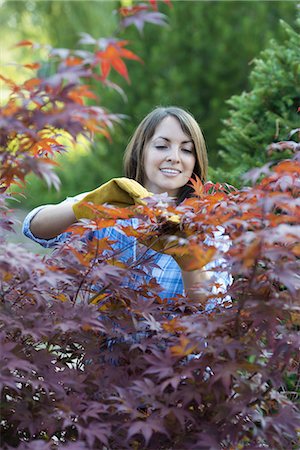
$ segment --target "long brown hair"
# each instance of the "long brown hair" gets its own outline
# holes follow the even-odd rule
[[[203,135],[200,127],[192,115],[188,112],[181,108],[173,106],[167,107],[157,107],[146,116],[138,126],[135,131],[125,150],[124,159],[124,175],[129,178],[136,180],[143,185],[145,176],[144,165],[144,150],[146,145],[150,140],[154,134],[156,128],[165,117],[170,116],[175,117],[179,122],[183,131],[193,142],[196,160],[194,169],[193,176],[197,175],[203,183],[206,181],[208,165],[207,151]],[[185,185],[180,190],[176,201],[179,203],[192,194],[192,189],[189,185]]]

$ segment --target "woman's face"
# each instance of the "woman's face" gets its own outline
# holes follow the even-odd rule
[[[144,161],[145,179],[143,184],[147,190],[155,194],[158,194],[166,192],[173,197],[177,196],[179,189],[187,183],[192,175],[196,161],[193,142],[189,136],[184,133],[178,120],[171,115],[164,118],[156,128],[155,132],[151,140],[145,145],[144,154]]]

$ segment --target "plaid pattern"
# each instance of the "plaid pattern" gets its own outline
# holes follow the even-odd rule
[[[154,251],[138,244],[137,240],[133,237],[129,237],[121,230],[122,226],[130,225],[134,227],[138,226],[138,219],[131,219],[126,221],[120,220],[117,227],[110,227],[95,231],[94,233],[97,238],[102,238],[106,237],[111,240],[116,241],[113,245],[114,250],[118,253],[118,259],[124,262],[136,263],[143,269],[151,261],[151,271],[142,276],[137,276],[135,280],[136,286],[150,278],[154,277],[158,283],[162,288],[160,295],[163,298],[170,298],[184,294],[184,288],[181,274],[181,270],[176,262],[171,256]],[[48,240],[35,237],[30,230],[30,224],[32,219],[45,205],[34,209],[25,217],[23,224],[23,233],[29,238],[47,248],[54,247],[68,239],[69,233],[63,233],[54,238]],[[225,292],[227,287],[232,282],[230,274],[223,272],[215,272],[215,280],[221,285],[218,291]],[[216,247],[225,252],[229,248],[229,243],[221,230],[214,243]],[[218,260],[210,263],[206,266],[206,269],[212,269],[223,260]],[[75,197],[64,200],[70,202],[75,202],[78,198]],[[215,301],[211,301],[207,308],[208,310],[215,305]]]

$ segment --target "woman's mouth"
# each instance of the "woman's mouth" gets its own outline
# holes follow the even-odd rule
[[[181,172],[181,171],[177,169],[167,168],[161,168],[160,170],[163,174],[167,176],[174,177],[182,173]]]

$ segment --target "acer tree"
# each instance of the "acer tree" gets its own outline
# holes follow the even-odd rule
[[[299,415],[295,401],[299,368],[299,241],[298,180],[300,169],[297,150],[295,158],[264,169],[264,178],[250,189],[230,192],[223,185],[195,185],[197,196],[176,208],[168,206],[168,214],[179,214],[187,230],[197,230],[199,252],[206,250],[201,234],[210,235],[221,223],[233,242],[225,258],[235,280],[229,291],[219,295],[221,301],[208,314],[192,299],[183,297],[162,301],[155,279],[140,284],[139,289],[121,288],[124,277],[146,276],[152,268],[151,260],[145,258],[137,268],[126,260],[119,263],[110,243],[105,240],[81,239],[95,227],[111,225],[119,218],[142,217],[141,226],[134,231],[130,226],[122,229],[130,236],[142,238],[163,226],[161,203],[136,210],[98,207],[99,217],[96,222],[74,226],[72,239],[49,256],[41,258],[27,253],[19,246],[6,245],[1,251],[2,299],[1,321],[2,325],[2,419],[4,448],[29,448],[33,445],[52,449],[57,445],[82,448],[211,448],[297,448]],[[207,303],[212,299],[211,286],[202,286]],[[249,174],[253,180],[258,179],[262,173],[260,169]],[[231,296],[231,302],[221,300],[228,292]],[[285,388],[289,378],[290,389]]]
[[[278,24],[280,18],[292,26],[294,22],[296,3],[281,1],[271,2],[252,2],[250,7],[246,2],[235,2],[235,8],[228,8],[226,2],[175,2],[171,8],[164,2],[158,2],[159,12],[168,16],[168,27],[157,27],[146,22],[141,33],[133,24],[124,29],[119,28],[117,24],[118,15],[110,13],[122,2],[67,1],[59,2],[44,1],[16,2],[11,0],[3,5],[3,28],[6,22],[11,33],[10,17],[14,17],[19,29],[27,26],[27,37],[31,40],[31,30],[39,30],[38,24],[53,45],[74,49],[80,31],[87,31],[97,38],[101,29],[103,35],[109,36],[118,28],[118,38],[130,40],[130,49],[145,61],[145,65],[128,60],[131,83],[128,91],[126,81],[113,72],[111,79],[122,86],[127,96],[127,101],[111,89],[103,89],[99,84],[96,91],[102,104],[109,106],[109,110],[123,112],[128,118],[115,128],[112,143],[96,135],[89,151],[84,151],[84,144],[79,146],[80,152],[71,152],[58,158],[64,170],[57,166],[56,172],[63,182],[60,191],[50,190],[34,176],[29,177],[23,207],[30,209],[43,202],[54,203],[61,201],[68,195],[74,195],[81,189],[87,191],[121,173],[124,143],[133,132],[134,126],[154,105],[165,104],[180,105],[194,114],[203,128],[209,150],[211,169],[227,163],[217,156],[218,147],[216,143],[222,127],[221,118],[227,117],[228,105],[224,102],[234,94],[249,90],[248,74],[253,66],[252,62],[262,49],[268,47],[270,39],[275,38],[278,43],[283,42],[284,30]],[[211,172],[214,181],[229,181],[224,174]],[[74,179],[80,178],[80,189]],[[225,171],[232,173],[232,166]],[[271,141],[265,139],[266,145]]]
[[[299,176],[300,172],[299,145],[295,140],[270,145],[269,152],[290,151],[290,158],[248,172],[253,187],[239,190],[220,184],[193,182],[195,196],[176,207],[164,203],[164,197],[154,197],[147,206],[120,208],[99,206],[97,220],[73,225],[70,239],[51,254],[43,257],[29,253],[20,245],[8,243],[0,232],[1,312],[1,444],[4,449],[50,449],[61,448],[114,449],[127,448],[146,449],[299,448],[299,411],[297,407],[299,368]],[[2,76],[13,92],[1,111],[1,230],[12,230],[14,218],[5,201],[14,183],[23,183],[27,174],[33,171],[49,183],[60,184],[52,169],[55,154],[65,150],[61,135],[67,132],[71,143],[81,132],[91,139],[94,133],[101,133],[109,139],[111,126],[122,117],[101,107],[86,103],[85,99],[93,100],[92,80],[109,85],[108,72],[115,69],[128,78],[124,57],[137,59],[124,41],[99,40],[85,34],[82,38],[85,45],[92,45],[93,50],[50,49],[56,70],[46,78],[36,76],[19,86]],[[216,251],[203,237],[212,237],[221,224],[232,243],[216,272],[226,270],[232,273],[234,280],[228,291],[217,294],[217,282],[214,278],[202,286],[203,302],[211,306],[208,313],[194,299],[184,296],[163,300],[155,279],[151,276],[153,264],[146,251],[138,266],[115,253],[109,240],[91,238],[91,230],[112,225],[119,219],[140,218],[140,225],[135,229],[125,224],[122,229],[126,234],[142,241],[163,232],[175,237],[179,228],[166,229],[166,217],[178,215],[187,237],[182,244],[202,254],[205,261],[216,256]],[[141,280],[138,288],[123,287],[123,280],[137,277]],[[33,63],[26,70],[41,70]],[[36,48],[31,42],[21,42],[25,46]],[[300,130],[294,130],[295,139]]]

